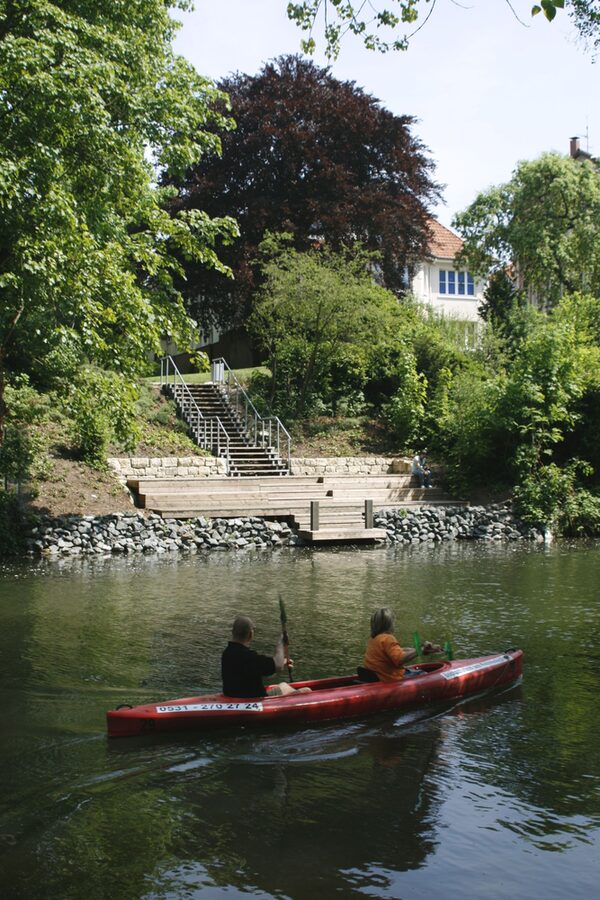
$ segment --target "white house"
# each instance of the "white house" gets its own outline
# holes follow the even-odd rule
[[[433,307],[437,311],[447,317],[460,320],[475,321],[479,320],[478,305],[483,299],[484,283],[473,278],[467,270],[454,268],[454,260],[464,244],[462,239],[452,231],[431,218],[430,223],[430,238],[428,259],[418,266],[412,281],[412,292],[418,300]]]

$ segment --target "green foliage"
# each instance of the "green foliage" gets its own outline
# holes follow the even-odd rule
[[[536,160],[523,162],[518,165],[510,182],[480,194],[467,210],[455,218],[455,224],[466,243],[457,262],[479,276],[508,271],[542,306],[554,306],[564,293],[584,292],[600,296],[600,170],[592,163],[579,161],[548,152]]]
[[[528,308],[517,307],[502,321],[500,342],[493,348],[493,358],[477,361],[477,353],[469,366],[442,372],[429,399],[425,435],[428,442],[445,459],[451,487],[462,492],[483,487],[510,489],[516,483],[526,521],[535,520],[565,530],[568,526],[553,512],[561,506],[571,509],[573,521],[578,521],[579,500],[589,510],[592,501],[573,487],[570,494],[565,489],[583,474],[581,468],[568,468],[582,451],[596,462],[600,423],[600,346],[596,343],[597,305],[594,299],[580,296],[564,298],[549,316]]]
[[[136,383],[112,372],[106,372],[88,367],[81,370],[80,375],[67,400],[67,407],[72,420],[73,439],[83,461],[94,467],[102,468],[106,465],[107,447],[113,441],[129,449],[133,449],[139,438],[140,432],[139,423],[135,422],[135,404],[138,397],[138,389]]]
[[[484,299],[479,308],[479,312],[482,319],[490,324],[500,335],[509,336],[512,332],[511,323],[514,319],[518,309],[525,305],[525,298],[522,291],[518,291],[513,283],[504,270],[499,270],[492,273],[487,283],[484,293]]]
[[[304,53],[314,53],[317,46],[316,34],[322,21],[326,56],[330,59],[337,59],[341,48],[341,41],[347,33],[357,36],[367,49],[384,53],[393,50],[407,50],[410,39],[427,21],[434,11],[435,3],[430,4],[430,0],[389,0],[383,5],[371,2],[366,10],[364,2],[359,3],[346,0],[303,0],[287,3],[287,15],[308,36],[300,42]],[[597,48],[600,38],[600,13],[597,9],[595,0],[541,0],[530,7],[532,17],[542,13],[548,22],[552,22],[558,11],[566,6],[572,21],[582,38]],[[400,25],[412,25],[409,35],[398,31]]]
[[[581,342],[600,347],[600,297],[577,292],[573,294],[564,296],[554,314],[555,320],[571,323],[575,329]]]
[[[39,467],[42,454],[45,448],[44,443],[30,426],[22,424],[11,424],[6,427],[3,441],[0,445],[0,476],[7,481],[19,484],[29,481]]]
[[[191,364],[197,373],[202,373],[210,371],[210,361],[207,353],[201,350],[195,350],[190,352],[189,357]]]
[[[184,421],[177,416],[177,411],[175,402],[169,399],[154,386],[142,385],[139,388],[139,396],[135,405],[136,413],[138,420],[142,420],[152,426],[156,425],[183,434],[187,434],[187,427]]]
[[[581,479],[589,476],[593,472],[589,464],[575,458],[562,468],[553,463],[531,468],[532,458],[527,459],[528,452],[524,449],[520,454],[524,475],[520,483],[515,487],[514,496],[516,512],[524,522],[533,526],[544,526],[565,536],[591,536],[600,535],[600,498],[579,484]]]
[[[440,387],[440,396],[436,398],[437,426],[428,436],[432,449],[444,457],[447,467],[447,477],[453,491],[467,497],[473,489],[484,485],[490,488],[497,488],[510,483],[510,461],[514,448],[514,438],[506,428],[501,413],[501,406],[506,387],[505,375],[489,375],[482,370],[461,372],[454,377],[447,371]]]
[[[28,376],[21,376],[14,379],[14,383],[6,386],[5,395],[9,412],[5,420],[3,439],[0,443],[0,477],[9,482],[21,484],[43,475],[46,467],[46,443],[34,427],[48,418],[50,411],[51,398],[40,394],[30,386]]]
[[[565,4],[565,0],[540,0],[540,5],[536,4],[532,6],[531,11],[532,17],[542,12],[548,21],[552,21],[555,17],[558,9],[563,9]]]
[[[148,0],[133,3],[31,0],[26,3],[0,3],[0,92],[3,110],[0,144],[0,430],[4,411],[2,391],[6,371],[27,373],[42,387],[77,380],[79,368],[87,362],[130,378],[145,368],[149,351],[160,349],[160,338],[166,332],[184,347],[193,330],[175,283],[182,273],[180,259],[223,269],[213,249],[217,240],[230,240],[238,230],[230,218],[211,219],[199,210],[168,214],[163,207],[168,193],[155,187],[155,166],[181,172],[197,161],[205,150],[219,151],[218,129],[231,128],[231,122],[214,108],[216,101],[224,102],[222,94],[171,49],[177,25],[170,15],[178,0]],[[103,413],[90,409],[92,421],[81,441],[93,456],[104,441]],[[111,386],[105,381],[97,382],[97,391]]]
[[[517,434],[534,449],[538,457],[551,455],[553,447],[564,439],[564,433],[572,429],[577,419],[576,402],[582,395],[586,378],[584,361],[585,355],[575,330],[571,324],[541,317],[536,327],[523,341],[512,361],[508,377],[503,406],[503,418],[508,428]]]
[[[261,247],[265,260],[263,264],[264,286],[257,299],[249,324],[250,330],[260,347],[267,353],[270,372],[269,397],[265,396],[265,378],[254,379],[253,392],[261,394],[279,413],[292,418],[329,411],[335,414],[343,400],[348,410],[358,411],[362,393],[377,358],[396,338],[401,328],[402,313],[394,296],[374,283],[368,269],[373,257],[359,250],[337,254],[325,248],[301,254],[289,247],[286,236],[269,236]]]
[[[308,37],[300,43],[305,53],[313,53],[316,48],[316,41],[313,33],[318,16],[322,13],[325,21],[324,34],[326,48],[325,53],[329,59],[336,59],[339,53],[342,38],[347,31],[360,37],[367,49],[383,52],[390,50],[405,50],[408,45],[408,36],[396,36],[390,40],[382,40],[381,29],[391,29],[392,33],[401,24],[414,24],[418,17],[419,0],[388,0],[398,5],[394,9],[370,7],[368,20],[360,18],[364,4],[342,3],[337,0],[303,0],[303,2],[290,2],[287,6],[288,17],[304,31],[308,33]]]
[[[408,350],[403,356],[397,367],[397,372],[401,385],[398,391],[383,408],[383,416],[400,448],[405,449],[415,445],[422,436],[421,430],[422,422],[425,412],[427,388],[427,380],[425,376],[417,371],[415,356]]]

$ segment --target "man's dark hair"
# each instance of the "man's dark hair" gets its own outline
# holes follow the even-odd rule
[[[242,642],[248,639],[254,627],[251,619],[246,616],[240,615],[235,618],[232,627],[232,637],[234,641]]]

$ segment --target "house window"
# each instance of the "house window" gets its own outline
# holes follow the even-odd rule
[[[469,273],[465,271],[445,270],[439,270],[439,294],[443,294],[465,296],[475,296],[474,281],[473,276]]]

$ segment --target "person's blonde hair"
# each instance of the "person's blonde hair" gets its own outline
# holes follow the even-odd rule
[[[394,623],[392,611],[388,608],[380,608],[372,614],[370,622],[371,632],[371,637],[375,637],[380,634],[393,631]]]

